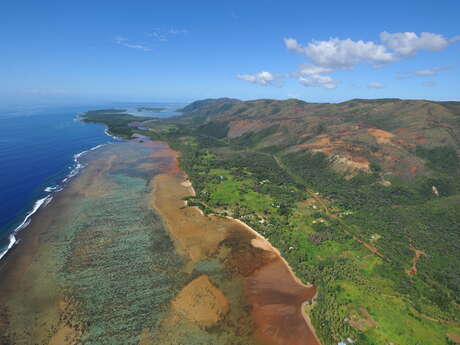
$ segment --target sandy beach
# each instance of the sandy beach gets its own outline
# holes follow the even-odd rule
[[[0,265],[0,345],[27,344],[110,344],[172,345],[177,343],[226,345],[287,344],[292,345],[319,344],[303,313],[302,304],[313,299],[316,289],[299,281],[276,249],[260,235],[245,224],[235,219],[204,215],[198,207],[187,207],[184,198],[194,194],[193,186],[178,166],[178,154],[162,142],[128,143],[112,145],[92,154],[87,168],[63,191],[56,195],[52,203],[34,216],[31,226],[20,235],[21,242]]]
[[[171,171],[158,175],[153,179],[154,191],[153,206],[161,216],[176,245],[181,253],[189,257],[191,265],[206,256],[216,256],[223,246],[230,244],[230,251],[225,261],[231,264],[235,278],[244,281],[245,297],[251,308],[251,316],[254,323],[254,330],[259,342],[263,344],[291,344],[320,344],[302,305],[317,296],[315,286],[303,284],[294,274],[286,261],[266,239],[242,221],[228,217],[224,218],[211,215],[206,217],[197,206],[183,208],[183,197],[196,195],[193,187],[185,174],[179,171],[176,152],[166,149],[169,155]],[[194,268],[189,266],[189,270]]]

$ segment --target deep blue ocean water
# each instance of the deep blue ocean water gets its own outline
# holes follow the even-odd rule
[[[137,112],[134,108],[137,104],[111,104],[98,106],[50,107],[25,107],[0,110],[0,256],[13,243],[14,239],[11,235],[14,231],[25,227],[29,221],[33,221],[32,213],[39,207],[45,207],[55,193],[65,186],[70,180],[69,176],[75,175],[82,167],[78,161],[79,154],[103,144],[115,141],[104,133],[104,127],[100,125],[82,123],[76,119],[78,114],[92,109],[114,108],[130,109],[133,114],[158,116],[159,114],[148,114],[148,112]],[[162,118],[176,114],[173,110],[183,106],[178,104],[157,104],[138,104],[155,106],[165,105],[171,110],[161,113]]]

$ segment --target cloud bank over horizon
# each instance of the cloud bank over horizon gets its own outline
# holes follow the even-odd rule
[[[251,74],[236,74],[237,79],[264,86],[278,86],[282,85],[279,80],[289,78],[295,78],[301,85],[309,87],[321,87],[327,89],[336,89],[340,82],[329,75],[339,70],[352,70],[358,65],[364,65],[375,69],[384,68],[387,64],[414,58],[419,51],[425,51],[438,52],[444,50],[454,43],[460,40],[460,36],[455,36],[449,39],[440,34],[425,32],[418,34],[414,32],[405,32],[389,33],[384,31],[379,34],[380,42],[346,39],[334,37],[322,41],[314,40],[303,46],[297,39],[290,37],[284,39],[284,44],[288,51],[301,55],[307,59],[306,63],[298,67],[297,71],[292,73],[276,74],[267,71]],[[414,75],[423,76],[433,76],[438,72],[450,69],[450,67],[434,67],[409,74],[396,79],[406,79]],[[380,89],[384,87],[382,83],[376,82],[369,82],[368,87],[376,89]]]

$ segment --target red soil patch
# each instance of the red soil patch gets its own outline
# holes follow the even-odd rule
[[[157,176],[153,179],[154,191],[153,205],[164,221],[179,253],[189,258],[192,265],[186,265],[192,268],[194,263],[205,257],[212,256],[222,245],[232,250],[225,263],[235,271],[235,279],[244,279],[247,301],[251,306],[251,313],[256,337],[260,339],[260,343],[268,345],[320,345],[307,316],[303,311],[303,303],[316,295],[316,287],[302,284],[294,275],[285,261],[269,243],[245,224],[237,220],[203,215],[197,207],[184,207],[183,197],[194,194],[188,183],[184,184],[185,174],[180,172],[177,162],[177,152],[164,148],[170,155],[171,171]],[[196,308],[200,310],[200,318],[209,324],[226,313],[227,308],[223,297],[214,292],[207,299],[216,305],[220,305],[219,312],[212,311],[210,317],[208,308],[197,304]],[[206,289],[198,289],[199,294],[209,293],[210,289],[208,283]],[[162,159],[168,159],[165,154],[161,154]]]
[[[377,323],[373,320],[371,316],[368,312],[364,307],[360,307],[358,311],[359,312],[353,313],[350,317],[349,324],[353,327],[363,332],[370,328],[376,328],[378,327]]]
[[[416,144],[421,145],[421,144],[425,144],[427,143],[427,139],[425,137],[421,136],[420,136],[416,138],[415,139]]]
[[[408,130],[403,128],[400,128],[396,130],[395,129],[394,133],[399,136],[400,135],[404,135],[408,133]]]
[[[380,129],[374,128],[369,128],[368,131],[369,134],[373,136],[376,140],[378,144],[387,144],[391,143],[391,139],[395,136],[391,133]]]
[[[417,266],[416,268],[417,263],[422,255],[426,255],[426,253],[424,251],[416,249],[411,243],[409,246],[409,247],[414,253],[412,268],[405,270],[408,275],[410,276],[414,276],[417,272]]]
[[[407,146],[411,146],[411,144],[409,144],[405,141],[402,139],[394,139],[393,142],[394,143],[400,146],[404,146],[403,147]]]
[[[379,252],[377,248],[366,242],[362,240],[347,230],[345,229],[343,229],[344,232],[353,237],[354,240],[360,243],[374,254],[387,262],[391,262],[391,260],[386,257],[381,253]]]
[[[358,156],[352,156],[351,159],[352,161],[363,164],[368,165],[369,165],[369,162],[366,158]]]
[[[331,140],[329,136],[327,135],[321,135],[317,137],[317,140],[309,144],[309,146],[326,146],[331,144]]]

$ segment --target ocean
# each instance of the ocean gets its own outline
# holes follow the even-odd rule
[[[174,103],[116,103],[92,106],[45,107],[41,106],[15,107],[0,110],[0,260],[16,243],[15,234],[24,230],[33,219],[33,214],[50,203],[54,194],[62,190],[84,166],[79,160],[86,153],[117,140],[107,135],[102,125],[82,123],[76,116],[89,110],[109,108],[125,109],[133,115],[166,117],[178,114],[175,110],[185,105]],[[157,113],[144,109],[138,110],[137,106],[163,107],[167,109]]]

